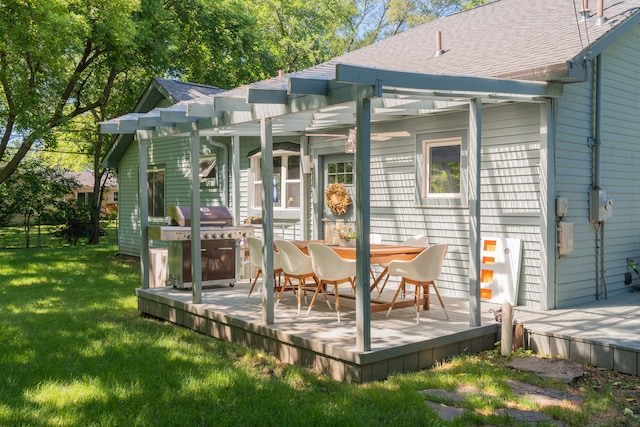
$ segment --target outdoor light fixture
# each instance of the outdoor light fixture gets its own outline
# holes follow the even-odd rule
[[[355,153],[356,151],[356,129],[349,129],[349,132],[348,137],[345,143],[345,153]]]

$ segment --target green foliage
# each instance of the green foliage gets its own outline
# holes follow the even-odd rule
[[[348,50],[354,50],[401,32],[421,24],[456,12],[492,2],[496,0],[357,0],[353,0],[359,12],[352,16],[347,37],[348,41]]]
[[[73,180],[66,178],[62,172],[36,162],[28,162],[6,181],[0,184],[0,193],[4,193],[3,202],[0,206],[0,218],[4,219],[4,225],[10,219],[17,215],[21,216],[25,232],[26,247],[30,247],[30,229],[34,224],[38,225],[55,222],[59,219],[58,214],[66,201],[66,197],[77,184]]]
[[[351,1],[345,0],[321,0],[315,1],[293,0],[255,0],[248,3],[253,5],[252,10],[256,17],[259,31],[262,35],[265,45],[278,68],[288,72],[296,71],[313,66],[346,52],[346,45],[344,35],[347,31],[349,21],[357,12]]]
[[[61,238],[67,243],[74,245],[77,245],[80,239],[89,237],[92,229],[92,222],[90,209],[84,206],[79,206],[73,201],[67,201],[62,207],[59,213],[62,221],[62,224],[59,229],[55,232],[54,236]]]

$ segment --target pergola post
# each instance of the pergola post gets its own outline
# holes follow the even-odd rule
[[[481,187],[481,133],[482,111],[482,99],[476,98],[469,101],[469,127],[468,150],[469,214],[469,318],[470,326],[481,326],[480,289],[481,241],[481,209],[480,205]]]
[[[371,102],[369,98],[359,95],[356,101],[356,153],[355,157],[356,185],[356,275],[356,347],[358,351],[371,351],[371,323],[370,290],[370,243],[369,239],[370,231],[370,136]]]
[[[150,271],[150,265],[149,242],[148,236],[149,214],[147,188],[147,175],[148,171],[147,150],[147,139],[144,131],[136,131],[136,138],[138,142],[138,157],[139,167],[138,172],[139,174],[138,179],[139,183],[138,190],[138,199],[140,226],[140,254],[141,276],[141,289],[149,289]]]
[[[273,191],[274,187],[273,182],[273,153],[272,120],[263,118],[260,121],[261,159],[262,201],[262,212],[263,258],[261,291],[262,295],[262,316],[264,324],[274,324],[274,257],[273,218]]]
[[[191,219],[191,255],[192,277],[192,303],[197,304],[202,303],[202,262],[201,251],[200,228],[200,206],[199,171],[200,137],[198,130],[190,132],[191,156]]]

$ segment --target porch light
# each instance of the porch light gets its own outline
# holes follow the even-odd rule
[[[345,143],[345,153],[355,153],[356,151],[356,129],[349,129],[349,134],[347,139]]]

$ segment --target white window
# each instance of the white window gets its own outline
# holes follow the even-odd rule
[[[148,200],[149,218],[165,218],[165,170],[158,168],[151,168],[147,173],[147,188]]]
[[[278,149],[274,143],[273,162],[273,206],[274,210],[299,210],[300,206],[301,178],[301,168],[299,151],[290,151]],[[262,206],[263,186],[261,171],[261,154],[257,153],[251,157],[251,208],[257,210],[261,210]]]
[[[209,155],[200,157],[199,164],[199,175],[200,183],[203,183],[207,186],[217,186],[217,163],[215,155]]]
[[[329,162],[327,165],[327,184],[339,183],[347,185],[354,185],[354,161],[338,161],[336,162]]]
[[[466,166],[465,162],[466,142],[466,134],[460,131],[418,135],[417,146],[417,181],[422,205],[430,205],[434,206],[443,205],[462,205],[466,203]]]

